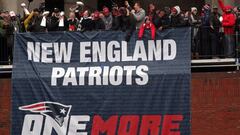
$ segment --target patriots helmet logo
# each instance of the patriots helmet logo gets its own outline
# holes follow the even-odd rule
[[[19,110],[28,111],[32,112],[33,113],[39,113],[43,115],[48,116],[55,120],[59,125],[60,126],[62,127],[64,122],[64,118],[69,116],[70,111],[72,106],[70,105],[65,105],[55,102],[51,102],[48,101],[44,102],[40,102],[32,104],[19,107]]]

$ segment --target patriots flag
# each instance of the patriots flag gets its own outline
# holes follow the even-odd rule
[[[134,32],[129,42],[125,41],[126,33],[119,31],[103,31],[75,32],[21,33],[17,33],[15,37],[14,59],[12,79],[12,90],[11,135],[74,135],[79,134],[98,135],[106,133],[109,135],[148,135],[150,131],[152,135],[168,135],[172,134],[191,135],[190,83],[191,75],[191,28],[176,28],[156,32],[156,40],[151,40],[150,31],[145,32],[142,40],[138,40],[138,33]],[[44,58],[45,60],[52,59],[50,63],[43,62]],[[145,79],[146,84],[139,84],[138,82],[144,82]],[[174,58],[168,58],[174,53]],[[55,78],[56,84],[53,84]],[[97,58],[95,62],[93,58]]]

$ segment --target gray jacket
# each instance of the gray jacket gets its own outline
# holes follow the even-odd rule
[[[136,28],[139,29],[144,22],[145,20],[145,16],[146,14],[144,9],[142,9],[138,12],[133,13],[133,15],[136,20]]]

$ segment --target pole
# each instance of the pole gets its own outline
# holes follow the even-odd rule
[[[238,34],[239,34],[237,30],[236,33],[236,60],[237,70],[239,71],[240,68],[239,65],[240,67],[239,62],[239,48],[238,50],[239,46],[238,39]]]

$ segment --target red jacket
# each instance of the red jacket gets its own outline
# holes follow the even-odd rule
[[[150,24],[143,23],[139,30],[139,34],[138,35],[139,39],[143,39],[142,38],[144,34],[145,29],[150,29],[151,31],[151,37],[154,41],[156,33],[156,29],[153,23],[148,23]]]
[[[223,2],[221,1],[223,0],[218,0],[218,2],[223,12],[222,18],[223,17],[222,25],[224,29],[224,33],[227,34],[234,34],[234,27],[236,22],[236,18],[234,14],[232,13],[227,13],[227,10],[231,10],[233,8],[230,6],[225,6]]]

